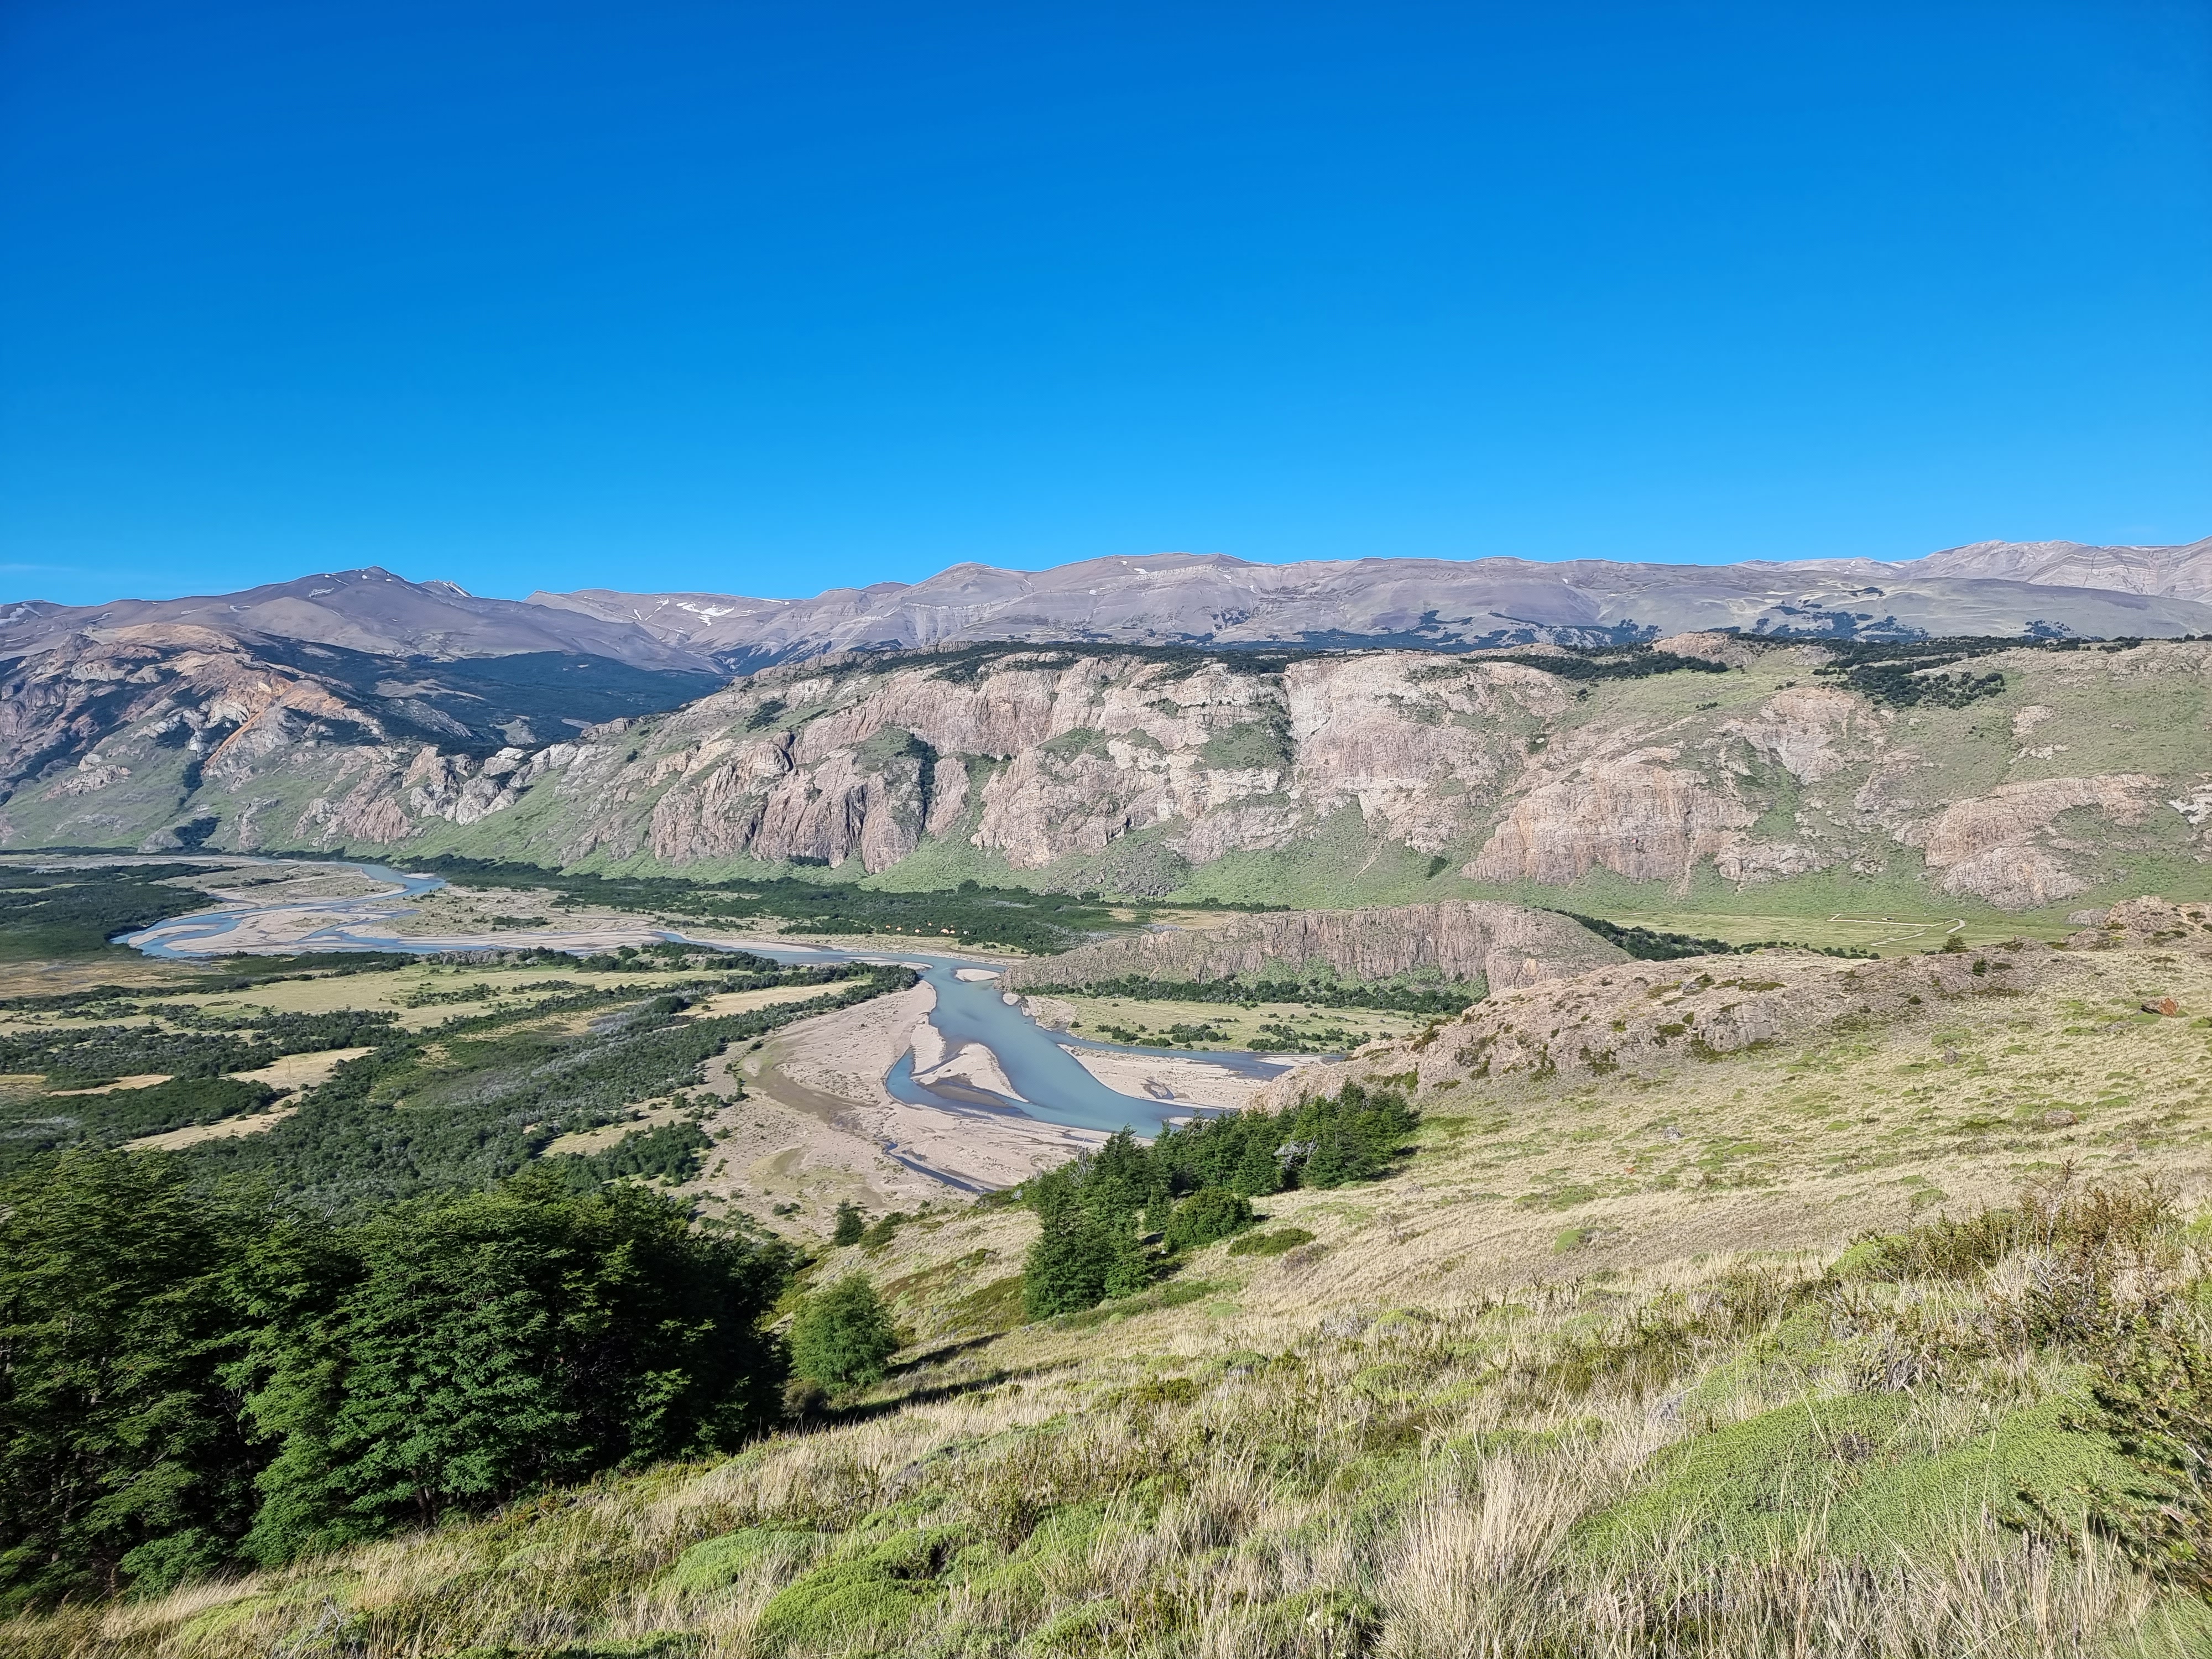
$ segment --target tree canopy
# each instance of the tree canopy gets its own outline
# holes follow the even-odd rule
[[[782,1358],[761,1322],[789,1278],[787,1247],[694,1229],[681,1206],[633,1183],[579,1194],[555,1171],[533,1170],[489,1190],[422,1197],[345,1224],[264,1200],[208,1197],[161,1156],[76,1152],[0,1191],[0,1607],[51,1601],[68,1594],[155,1586],[235,1561],[271,1562],[618,1468],[726,1449],[768,1424],[776,1408]]]

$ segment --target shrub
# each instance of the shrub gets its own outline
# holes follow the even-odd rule
[[[884,1374],[886,1363],[901,1345],[892,1321],[875,1288],[864,1275],[851,1274],[806,1299],[793,1322],[791,1345],[793,1369],[801,1376],[835,1389],[879,1382]]]
[[[778,1593],[764,1606],[756,1631],[775,1650],[891,1652],[911,1651],[901,1638],[914,1620],[943,1595],[940,1577],[964,1535],[951,1528],[927,1528],[896,1535],[827,1561]]]
[[[1234,1240],[1229,1246],[1228,1254],[1233,1256],[1275,1256],[1283,1255],[1301,1245],[1312,1243],[1316,1235],[1304,1229],[1293,1226],[1265,1232],[1249,1234]]]
[[[841,1202],[836,1208],[835,1226],[831,1241],[834,1245],[842,1247],[860,1243],[867,1226],[861,1209],[848,1200]]]
[[[2070,1169],[2023,1185],[2015,1206],[1986,1209],[1964,1220],[1938,1219],[1903,1233],[1862,1237],[1835,1265],[1837,1276],[1892,1281],[1923,1278],[1963,1281],[1975,1279],[2015,1249],[2040,1249],[2081,1264],[2154,1250],[2179,1229],[2180,1217],[2172,1193],[2149,1181],[2120,1188],[2080,1183]]]
[[[1176,1207],[1164,1231],[1164,1242],[1170,1253],[1200,1248],[1253,1226],[1256,1218],[1250,1200],[1242,1194],[1218,1188],[1208,1188],[1195,1193]]]
[[[2212,1352],[2192,1333],[2158,1327],[2140,1317],[2107,1354],[2092,1386],[2093,1407],[2069,1425],[2108,1435],[2128,1467],[2130,1478],[2094,1482],[2085,1492],[2092,1524],[2148,1575],[2212,1600]],[[2040,1492],[2022,1493],[2033,1514],[2033,1528],[2064,1545],[2079,1533],[2072,1515],[2051,1512],[2051,1499]]]

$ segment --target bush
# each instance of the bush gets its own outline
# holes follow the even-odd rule
[[[878,1292],[865,1275],[851,1274],[806,1299],[794,1320],[791,1341],[793,1369],[801,1376],[831,1388],[854,1387],[882,1380],[887,1362],[901,1346],[895,1327]]]
[[[2103,1434],[2117,1447],[2125,1474],[2056,1491],[2086,1499],[2091,1524],[2149,1577],[2212,1601],[2212,1352],[2191,1332],[2161,1328],[2140,1316],[2106,1353],[2091,1390],[2094,1407],[2068,1426]],[[2070,1547],[2081,1531],[2078,1520],[2050,1488],[2024,1492],[2032,1528],[2062,1547]]]
[[[1257,1219],[1249,1200],[1241,1194],[1218,1188],[1208,1188],[1193,1194],[1176,1206],[1164,1231],[1164,1243],[1170,1252],[1199,1249],[1252,1226]]]

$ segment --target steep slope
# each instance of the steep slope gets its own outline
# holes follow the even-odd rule
[[[544,651],[459,661],[370,654],[342,647],[259,639],[185,624],[147,623],[62,635],[11,660],[0,659],[0,844],[174,847],[209,841],[234,848],[297,844],[301,806],[314,793],[418,762],[416,811],[464,817],[477,809],[465,786],[500,771],[496,757],[611,718],[676,707],[718,683],[714,676],[636,667],[609,658]],[[371,790],[341,827],[354,838],[396,842],[413,831],[407,811]]]
[[[1775,916],[1942,904],[1948,911],[2045,910],[2154,889],[2193,896],[2212,858],[2212,642],[2154,642],[2130,647],[1974,647],[1893,659],[1705,636],[1595,658],[1537,648],[1516,655],[990,647],[787,665],[662,713],[499,727],[488,691],[440,703],[397,672],[365,683],[202,635],[91,638],[20,661],[3,705],[14,792],[4,805],[11,844],[158,845],[178,823],[199,823],[210,847],[467,853],[549,865],[655,868],[731,877],[811,865],[915,888],[979,879],[1148,898],[1182,894],[1320,906],[1493,897],[1579,908],[1731,908]]]

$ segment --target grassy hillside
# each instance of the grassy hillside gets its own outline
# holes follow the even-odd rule
[[[2212,959],[2179,945],[2100,950],[2035,991],[1929,1005],[1844,1035],[1597,1079],[1522,1075],[1430,1093],[1407,1152],[1383,1179],[1261,1198],[1258,1225],[1164,1263],[1149,1285],[1073,1316],[1023,1323],[1021,1273],[1038,1223],[1003,1199],[884,1224],[816,1258],[802,1290],[864,1273],[887,1298],[905,1343],[887,1377],[823,1401],[736,1456],[548,1491],[499,1513],[114,1606],[82,1606],[0,1625],[0,1653],[30,1656],[551,1655],[2187,1655],[2212,1650],[2212,1515],[2194,1457],[2212,1454],[2212,1227],[2197,1219],[2212,1184]]]

